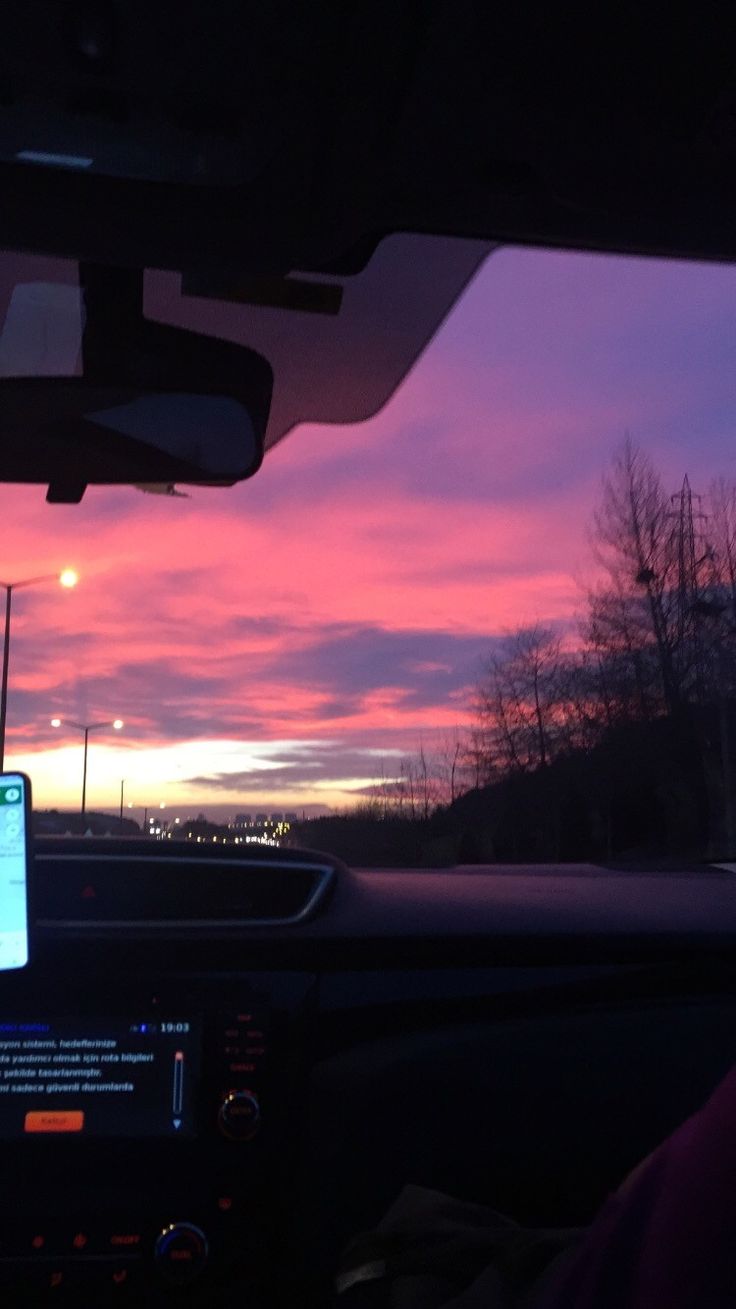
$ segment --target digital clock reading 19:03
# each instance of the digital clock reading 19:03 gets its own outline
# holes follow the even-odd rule
[[[161,1034],[186,1034],[190,1032],[190,1023],[187,1021],[165,1021],[160,1023],[160,1030]]]

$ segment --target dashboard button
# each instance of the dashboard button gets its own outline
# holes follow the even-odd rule
[[[48,1294],[51,1300],[61,1299],[73,1280],[68,1266],[64,1260],[18,1260],[16,1261],[3,1261],[1,1272],[2,1284],[13,1288],[13,1297],[7,1302],[14,1305],[27,1303],[38,1304],[42,1295]]]
[[[74,1279],[68,1264],[59,1264],[51,1263],[46,1267],[40,1267],[32,1273],[31,1281],[32,1285],[39,1290],[54,1294],[54,1299],[57,1295],[61,1297],[64,1292],[70,1288]]]
[[[64,1111],[30,1111],[25,1114],[24,1125],[25,1134],[56,1134],[77,1133],[82,1131],[84,1127],[84,1111],[66,1110]]]
[[[105,1279],[107,1285],[120,1295],[129,1290],[133,1284],[137,1270],[134,1264],[126,1263],[117,1264],[113,1261],[108,1268]]]
[[[12,1224],[7,1231],[7,1247],[2,1253],[15,1257],[35,1259],[60,1258],[70,1251],[70,1233],[53,1222],[42,1220],[38,1225]]]
[[[201,1273],[207,1263],[208,1247],[207,1239],[201,1229],[190,1223],[178,1222],[170,1225],[162,1231],[156,1241],[154,1254],[157,1266],[165,1278],[172,1283],[182,1285],[193,1280]]]
[[[109,1249],[118,1253],[126,1253],[137,1254],[141,1248],[142,1244],[142,1233],[139,1231],[125,1229],[110,1233],[107,1243]]]
[[[260,1124],[260,1106],[257,1098],[250,1090],[240,1090],[229,1093],[221,1105],[219,1113],[219,1128],[225,1136],[233,1140],[250,1140],[258,1131]]]

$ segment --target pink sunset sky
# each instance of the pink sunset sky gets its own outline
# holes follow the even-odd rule
[[[627,431],[650,453],[675,491],[687,470],[696,490],[716,475],[736,476],[736,268],[503,249],[489,258],[396,394],[377,417],[356,426],[298,428],[269,454],[255,479],[227,491],[193,489],[190,500],[147,497],[134,490],[90,489],[80,506],[47,506],[42,487],[2,487],[2,580],[13,581],[73,565],[81,581],[72,593],[50,586],[18,593],[13,621],[6,765],[30,772],[38,805],[76,806],[81,781],[81,737],[49,726],[51,716],[88,722],[122,717],[124,732],[97,732],[90,747],[88,807],[116,809],[122,777],[135,808],[165,802],[174,812],[345,807],[379,776],[391,776],[402,756],[467,723],[472,689],[494,640],[519,622],[572,622],[591,571],[587,532],[605,466]]]

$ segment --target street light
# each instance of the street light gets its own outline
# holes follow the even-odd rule
[[[57,581],[66,589],[72,589],[78,583],[78,575],[73,569],[68,568],[59,573],[47,574],[13,583],[0,582],[0,588],[4,588],[6,593],[5,618],[2,676],[0,695],[0,772],[4,766],[5,734],[7,710],[7,700],[10,642],[11,607],[13,591],[50,581]]]
[[[65,719],[64,725],[69,726],[84,733],[84,751],[81,814],[82,822],[86,815],[86,790],[88,747],[88,740],[90,732],[112,727],[115,731],[123,729],[124,722],[118,718],[111,722],[107,721],[89,724],[82,724]],[[62,726],[62,720],[54,717],[51,721],[51,727],[58,728]]]

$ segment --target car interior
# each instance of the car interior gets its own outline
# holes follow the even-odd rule
[[[735,907],[733,867],[675,858],[667,868],[596,863],[370,869],[314,849],[52,835],[36,839],[30,871],[30,963],[0,974],[0,1159],[0,1285],[7,1303],[320,1309],[333,1303],[335,1270],[348,1240],[375,1225],[409,1183],[488,1206],[534,1228],[583,1228],[630,1170],[700,1105],[733,1064]],[[5,496],[32,482],[72,514],[91,486],[227,489],[258,472],[276,445],[299,447],[299,425],[364,423],[390,400],[488,256],[510,246],[720,264],[736,257],[734,10],[655,10],[627,4],[566,12],[537,3],[492,9],[469,0],[338,5],[164,0],[28,0],[5,8],[0,63],[0,291],[7,329],[0,341],[0,478]],[[22,286],[53,288],[42,306],[54,338],[35,356],[24,343]],[[50,1100],[39,1109],[34,1087],[41,1066]]]

